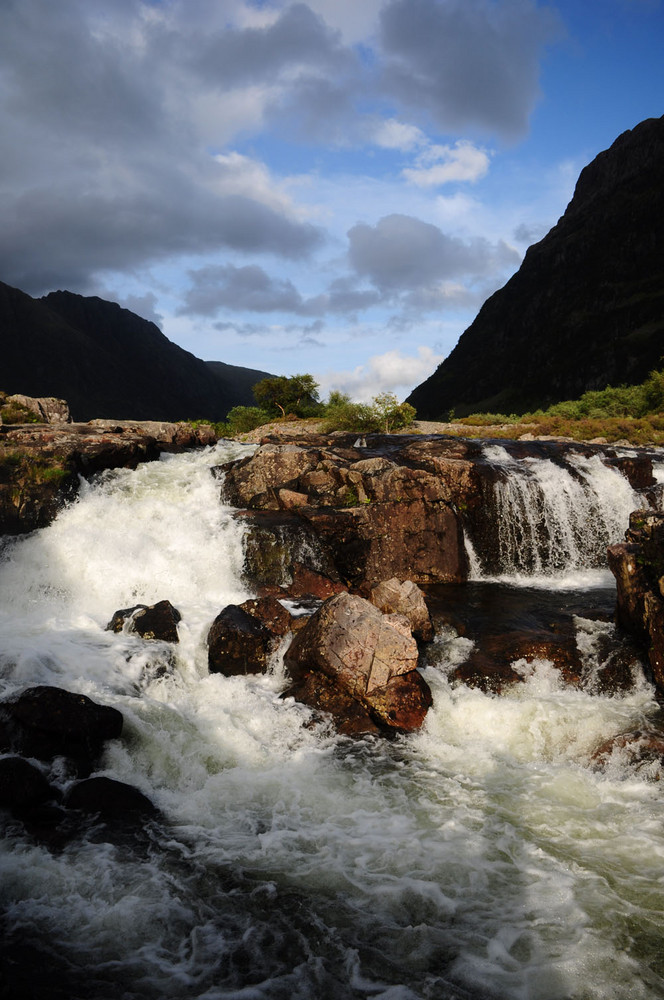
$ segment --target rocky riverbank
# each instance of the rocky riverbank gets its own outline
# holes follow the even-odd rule
[[[50,423],[0,424],[0,535],[25,533],[49,524],[63,504],[75,496],[79,487],[79,478],[112,468],[134,468],[141,462],[157,459],[161,452],[177,452],[214,443],[217,438],[210,426],[150,421],[95,420],[85,423],[60,421]]]

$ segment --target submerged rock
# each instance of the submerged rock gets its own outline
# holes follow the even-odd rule
[[[23,809],[34,806],[58,797],[57,790],[52,787],[40,769],[22,757],[12,756],[0,757],[0,806],[19,809]]]
[[[322,674],[347,696],[359,702],[377,724],[396,730],[406,731],[420,727],[432,700],[428,687],[417,670],[418,652],[407,619],[398,615],[383,615],[371,604],[359,596],[342,593],[327,600],[295,636],[285,656],[285,663],[296,683],[288,692],[305,700],[305,695],[309,698],[317,683],[307,675]]]
[[[94,776],[73,784],[64,797],[63,804],[66,808],[78,810],[87,814],[96,815],[105,822],[117,825],[122,825],[140,820],[156,818],[159,812],[150,799],[132,785],[104,776]]]

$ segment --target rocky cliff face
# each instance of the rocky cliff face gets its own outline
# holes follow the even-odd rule
[[[111,302],[95,297],[85,297],[61,290],[37,300],[0,282],[0,327],[3,339],[2,390],[34,396],[57,396],[68,400],[75,421],[104,417],[145,420],[223,419],[234,405],[254,405],[251,387],[269,373],[203,361],[169,341],[154,324]]]
[[[546,237],[529,249],[519,270],[502,289],[488,299],[451,354],[430,378],[415,389],[408,400],[422,418],[437,419],[454,409],[458,416],[474,411],[521,412],[578,396],[587,390],[640,382],[660,363],[664,350],[664,117],[645,121],[619,137],[609,149],[599,154],[582,172],[567,211]]]

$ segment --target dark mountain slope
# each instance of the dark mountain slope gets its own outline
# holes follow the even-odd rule
[[[647,120],[622,135],[581,172],[572,201],[557,224],[542,241],[529,248],[519,270],[502,289],[489,298],[446,361],[407,398],[422,418],[437,419],[453,409],[458,416],[474,411],[522,412],[581,395],[586,390],[641,382],[664,356],[664,118]]]
[[[60,290],[36,300],[18,290],[0,282],[0,331],[1,343],[0,388],[35,396],[65,397],[76,421],[97,417],[174,420],[201,417],[221,421],[231,407],[240,404],[254,404],[249,386],[267,374],[225,365],[223,376],[203,361],[169,341],[156,326],[112,302]]]

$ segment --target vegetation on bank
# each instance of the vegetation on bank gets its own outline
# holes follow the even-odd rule
[[[455,424],[448,432],[470,437],[514,438],[528,432],[536,436],[564,437],[580,441],[604,440],[610,442],[624,440],[637,445],[651,444],[664,445],[664,370],[651,372],[647,379],[639,385],[613,387],[584,393],[579,399],[560,402],[546,409],[524,414],[480,413],[456,419],[452,411],[447,420]],[[379,393],[368,403],[355,403],[344,393],[333,391],[326,402],[320,401],[317,383],[310,374],[264,379],[253,388],[257,406],[236,406],[229,412],[226,422],[212,424],[219,437],[235,437],[269,423],[299,419],[314,419],[325,433],[337,430],[364,434],[376,432],[389,433],[411,426],[416,418],[416,410],[409,403],[399,403],[393,393]]]
[[[389,433],[410,425],[416,417],[416,410],[407,403],[400,403],[393,393],[381,393],[375,396],[370,403],[354,403],[347,394],[332,391],[327,402],[320,401],[318,385],[312,375],[296,375],[289,378],[284,376],[265,379],[258,383],[253,390],[258,406],[236,406],[229,411],[226,421],[211,425],[220,436],[233,437],[274,421],[313,418],[320,422],[325,432],[337,430],[364,433],[380,432]]]
[[[516,425],[538,436],[559,436],[581,441],[602,438],[609,442],[623,439],[635,444],[664,444],[664,370],[651,372],[643,383],[632,386],[607,387],[603,390],[587,391],[579,399],[560,402],[546,409],[519,415],[513,414],[485,413],[473,414],[456,420],[476,436],[481,436],[488,425],[492,427],[491,436],[514,437]]]
[[[0,417],[3,424],[13,425],[27,423],[39,423],[39,417],[31,410],[17,400],[11,398],[5,391],[0,391]]]

